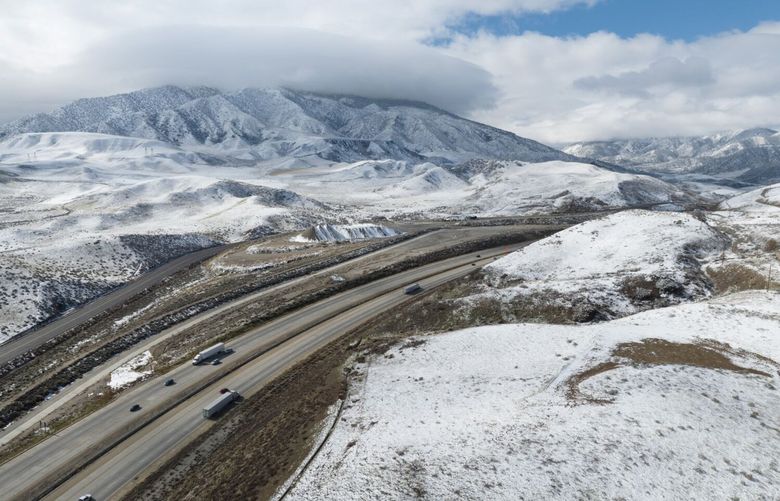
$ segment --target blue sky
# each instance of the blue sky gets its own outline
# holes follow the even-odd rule
[[[469,15],[453,28],[464,34],[472,34],[482,29],[497,35],[516,35],[526,31],[536,31],[547,35],[563,37],[574,35],[585,35],[598,31],[607,31],[615,33],[625,38],[641,33],[649,33],[662,36],[666,39],[692,41],[702,37],[733,30],[746,31],[764,21],[780,20],[780,0],[602,0],[594,6],[578,5],[566,10],[544,13],[487,16]]]

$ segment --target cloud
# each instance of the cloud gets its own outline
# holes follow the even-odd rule
[[[644,70],[623,72],[615,76],[609,75],[584,77],[574,81],[574,86],[584,90],[607,91],[612,91],[624,94],[648,97],[648,89],[656,87],[665,86],[672,88],[704,86],[715,82],[709,60],[699,57],[690,57],[683,61],[674,57],[665,57],[651,63]]]
[[[595,0],[404,0],[391,2],[286,0],[137,0],[133,2],[94,2],[86,8],[82,0],[38,0],[7,3],[0,21],[0,122],[33,111],[43,111],[78,97],[101,95],[168,83],[215,85],[227,89],[248,86],[288,86],[307,90],[423,100],[449,110],[547,143],[558,144],[580,140],[656,135],[703,134],[725,129],[759,126],[777,126],[780,121],[780,22],[766,22],[746,32],[732,31],[690,42],[674,41],[647,34],[626,38],[605,31],[582,36],[556,37],[530,32],[505,37],[483,32],[467,35],[452,30],[464,16],[550,11],[578,4],[594,4]],[[446,46],[427,47],[425,40],[449,40]],[[169,26],[174,19],[183,26]]]
[[[499,91],[496,107],[473,112],[472,118],[551,144],[564,144],[571,141],[634,137],[706,134],[722,130],[763,126],[776,127],[780,122],[780,67],[776,56],[780,51],[780,23],[764,23],[751,30],[728,32],[690,42],[670,41],[658,36],[646,34],[625,38],[604,31],[585,36],[553,37],[531,32],[515,36],[499,37],[485,32],[472,37],[459,36],[445,49],[448,54],[474,63],[490,72]]]
[[[288,87],[319,92],[352,94],[370,97],[402,98],[423,101],[456,113],[467,113],[475,109],[493,106],[496,92],[489,73],[475,65],[455,58],[429,47],[410,42],[383,43],[375,40],[363,40],[303,29],[267,27],[262,30],[196,26],[177,26],[130,31],[103,41],[80,54],[73,63],[46,74],[36,75],[28,71],[23,77],[16,71],[17,79],[0,79],[0,94],[20,96],[32,97],[30,91],[51,102],[86,96],[102,95],[167,84],[212,86],[227,90],[249,87]],[[22,84],[33,83],[33,90],[25,91]],[[14,114],[19,109],[5,108],[6,114]]]
[[[92,2],[87,5],[83,0],[37,0],[22,2],[5,2],[0,20],[0,122],[28,112],[43,111],[76,98],[169,83],[203,83],[224,87],[286,85],[312,90],[359,93],[424,100],[459,113],[491,103],[492,87],[485,71],[424,46],[422,41],[449,33],[449,27],[466,14],[491,15],[500,13],[547,12],[577,4],[594,4],[595,0],[396,0],[392,2],[368,2],[361,0],[335,0],[324,2],[305,0],[136,0],[132,2]]]

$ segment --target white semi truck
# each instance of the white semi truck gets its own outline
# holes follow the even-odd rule
[[[197,365],[202,362],[208,359],[226,351],[224,343],[218,343],[200,352],[194,357],[192,361],[193,365]]]
[[[238,398],[239,394],[235,391],[226,391],[208,405],[202,409],[202,416],[207,419],[212,417]]]

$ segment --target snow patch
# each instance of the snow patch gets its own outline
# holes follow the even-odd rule
[[[394,229],[386,226],[367,223],[360,224],[340,225],[326,224],[316,225],[304,234],[294,236],[290,241],[297,242],[307,242],[318,241],[337,242],[378,238],[385,238],[400,235],[401,233]]]
[[[146,351],[127,361],[111,372],[110,379],[108,384],[113,390],[117,390],[127,386],[153,373],[150,365],[152,361],[152,356],[150,351]]]

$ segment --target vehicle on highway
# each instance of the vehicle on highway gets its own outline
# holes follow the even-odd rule
[[[230,391],[222,394],[208,405],[202,409],[202,416],[207,419],[212,417],[218,413],[239,397],[238,392],[228,390]]]
[[[175,380],[172,378],[170,378],[166,380],[164,384],[166,386],[171,386],[175,384]]]
[[[131,412],[135,412],[140,410],[141,408],[141,406],[140,405],[136,403],[130,409]]]
[[[230,392],[231,390],[227,388],[223,388],[220,390],[220,394],[224,394]]]
[[[91,494],[87,494],[82,496],[81,496],[77,499],[80,501],[95,501],[95,499]]]
[[[407,294],[414,294],[423,290],[419,283],[415,283],[408,286],[404,289],[404,293]]]
[[[482,256],[480,254],[476,254],[475,258],[476,257],[479,258]]]
[[[192,361],[193,365],[197,365],[202,362],[210,358],[222,353],[226,351],[224,343],[218,343],[200,352],[194,357]]]
[[[222,362],[218,359],[216,359],[212,361],[211,364],[213,366],[219,365]]]

